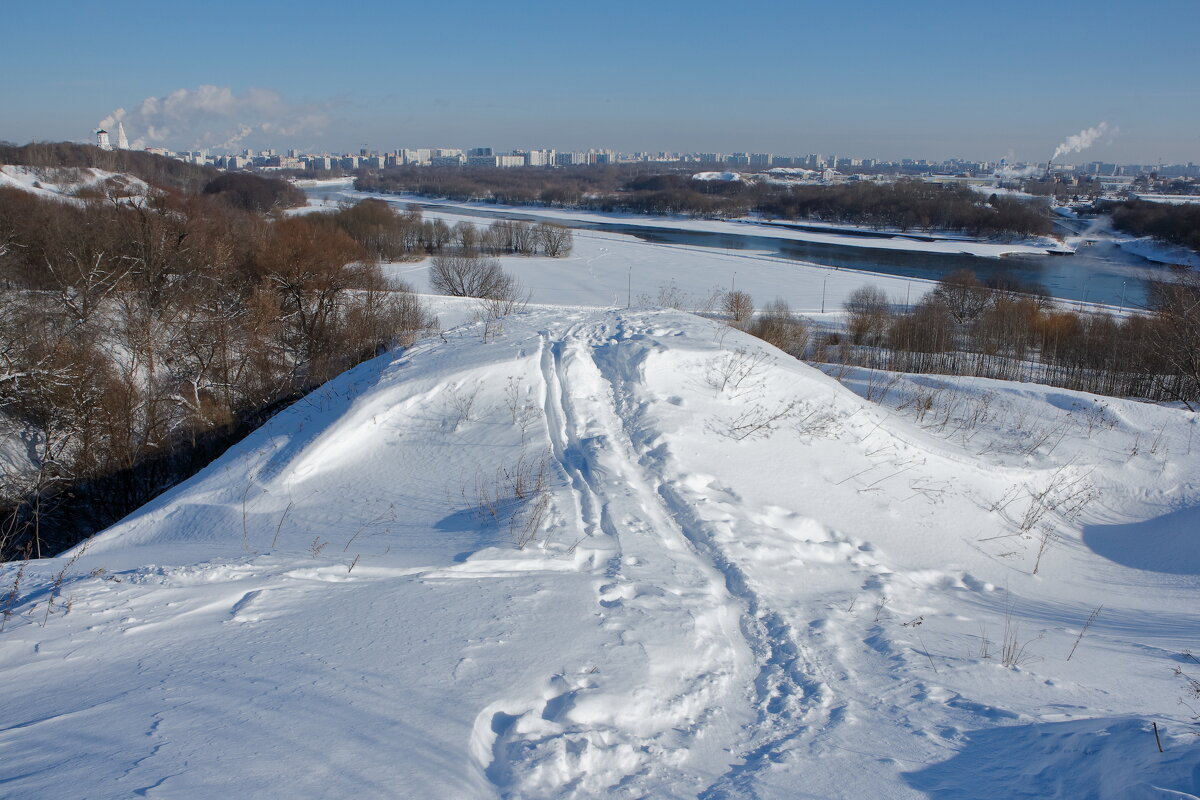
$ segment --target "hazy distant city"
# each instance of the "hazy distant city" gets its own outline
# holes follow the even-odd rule
[[[1130,178],[1154,173],[1163,178],[1200,177],[1200,165],[1190,162],[1183,164],[1120,164],[1097,161],[1078,163],[1039,163],[975,160],[952,158],[942,160],[910,158],[888,160],[832,154],[782,155],[770,153],[664,152],[620,152],[609,149],[590,149],[586,151],[560,151],[553,149],[516,150],[499,154],[489,147],[470,148],[400,148],[382,151],[363,148],[357,153],[306,153],[296,149],[243,150],[236,154],[221,155],[202,151],[171,151],[161,148],[146,148],[150,152],[223,169],[261,168],[266,169],[330,170],[380,169],[398,166],[454,166],[503,168],[596,165],[623,163],[679,163],[752,170],[784,169],[808,171],[830,180],[855,173],[874,174],[885,172],[948,173],[970,177],[1021,176],[1044,170],[1091,175]]]
[[[1046,173],[1093,176],[1115,189],[1127,186],[1141,175],[1167,179],[1200,177],[1200,166],[1190,161],[1184,164],[1122,164],[1099,161],[1030,163],[1022,161],[994,160],[904,158],[892,160],[834,154],[789,155],[747,152],[622,152],[611,149],[569,151],[552,149],[518,149],[499,153],[493,147],[455,148],[426,147],[379,150],[363,147],[357,153],[341,152],[308,153],[297,149],[243,149],[236,153],[214,153],[206,149],[177,151],[149,146],[147,152],[226,170],[287,170],[340,173],[364,169],[382,169],[401,166],[509,168],[532,167],[561,167],[642,163],[695,165],[699,169],[709,168],[748,171],[774,171],[781,176],[827,183],[901,174],[938,176],[974,181],[1016,180]],[[106,150],[128,145],[123,133],[114,145],[107,130],[97,130],[97,144]]]

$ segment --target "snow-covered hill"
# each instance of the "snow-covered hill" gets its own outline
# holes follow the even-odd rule
[[[33,193],[44,198],[77,202],[81,197],[99,197],[116,198],[124,201],[147,198],[151,188],[142,180],[132,175],[110,172],[95,168],[51,167],[38,167],[19,165],[0,165],[0,187],[14,188]]]
[[[509,317],[500,331],[471,325],[359,366],[286,411],[197,476],[69,555],[0,572],[0,600],[20,580],[0,643],[0,782],[9,797],[605,797],[797,798],[1187,797],[1199,794],[1200,756],[1185,699],[1200,625],[1200,556],[1195,543],[1200,449],[1190,412],[1027,385],[921,377],[893,381],[853,370],[834,379],[734,330],[676,311],[555,309]]]

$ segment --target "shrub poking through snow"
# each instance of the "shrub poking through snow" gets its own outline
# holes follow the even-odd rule
[[[492,476],[476,474],[473,506],[480,519],[486,524],[506,529],[513,543],[520,549],[536,541],[550,510],[550,492],[549,488],[550,460],[548,453],[532,458],[527,452],[523,452],[517,462],[511,466],[498,468]]]

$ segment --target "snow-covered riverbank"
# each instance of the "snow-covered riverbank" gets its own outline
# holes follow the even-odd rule
[[[347,187],[344,193],[347,197],[379,197],[395,203],[433,204],[470,211],[490,213],[506,212],[549,221],[568,221],[594,224],[635,225],[641,227],[758,237],[869,249],[901,251],[919,253],[962,254],[994,258],[1012,254],[1043,255],[1051,251],[1069,252],[1061,244],[1049,239],[1032,243],[1025,242],[1003,243],[947,236],[934,241],[922,241],[897,231],[889,238],[865,237],[782,227],[753,219],[729,220],[708,220],[685,217],[669,217],[536,206],[509,206],[501,204],[459,201],[406,194],[381,194],[359,192]],[[841,226],[848,230],[859,230],[873,234],[879,232],[872,229]]]

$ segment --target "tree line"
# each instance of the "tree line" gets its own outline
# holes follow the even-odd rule
[[[1113,228],[1138,236],[1153,236],[1167,242],[1185,247],[1200,252],[1200,204],[1182,204],[1176,205],[1138,200],[1128,200],[1118,204],[1102,204],[1100,210],[1108,212],[1111,216]]]
[[[119,149],[103,150],[98,147],[67,142],[35,142],[20,146],[0,141],[0,164],[14,164],[38,167],[71,168],[95,168],[117,173],[132,174],[153,185],[193,193],[198,192],[221,174],[216,168],[193,164],[140,151]]]
[[[1151,286],[1149,312],[1120,317],[1101,313],[1076,313],[1055,306],[1038,287],[982,284],[970,270],[948,274],[911,309],[897,310],[882,291],[871,286],[857,289],[846,302],[847,324],[845,336],[831,335],[819,342],[811,355],[815,360],[906,372],[965,375],[1041,383],[1101,394],[1181,402],[1193,407],[1200,399],[1200,280],[1193,271],[1179,270],[1173,278]]]
[[[704,217],[738,217],[753,213],[784,219],[808,219],[904,230],[935,229],[957,231],[977,236],[1048,235],[1053,228],[1046,204],[993,195],[986,198],[967,187],[906,180],[890,183],[859,181],[830,186],[778,184],[766,181],[695,181],[688,170],[678,167],[648,174],[644,165],[608,165],[559,169],[515,169],[443,167],[398,167],[362,173],[354,184],[361,191],[400,193],[517,205],[565,206],[593,210]]]
[[[381,261],[409,261],[445,253],[468,256],[489,255],[512,255],[562,257],[569,255],[573,246],[573,235],[570,229],[556,224],[506,220],[497,220],[484,228],[465,221],[451,226],[439,219],[426,220],[419,205],[411,204],[399,214],[391,205],[380,199],[368,198],[331,212],[311,215],[312,221],[346,233],[367,250],[372,257]]]
[[[757,208],[761,213],[784,218],[802,218],[904,230],[953,230],[976,236],[1025,235],[1048,235],[1052,230],[1052,223],[1045,205],[995,195],[985,198],[966,186],[936,184],[917,180],[905,180],[881,184],[858,182],[832,186],[795,186],[787,189]]]
[[[377,204],[327,215],[267,215],[261,206],[272,188],[225,180],[206,193],[211,175],[188,191],[169,186],[144,198],[95,197],[64,202],[13,189],[0,189],[0,422],[7,447],[20,450],[0,476],[0,556],[47,556],[112,523],[203,466],[285,404],[392,343],[406,343],[437,323],[406,285],[385,279],[378,265],[407,226],[427,227]],[[173,171],[175,162],[163,158],[141,177]]]

